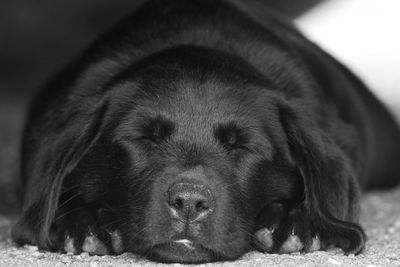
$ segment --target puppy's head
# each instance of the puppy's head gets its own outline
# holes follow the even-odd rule
[[[294,167],[285,157],[287,143],[283,135],[273,97],[268,92],[269,83],[245,62],[219,52],[193,47],[180,47],[159,53],[142,61],[121,74],[110,87],[112,91],[106,125],[93,147],[81,161],[74,172],[75,182],[81,184],[81,192],[85,202],[107,207],[105,213],[114,213],[111,223],[121,230],[125,247],[129,250],[161,261],[200,262],[236,258],[251,248],[251,239],[257,215],[264,206],[273,201],[292,198],[301,185],[300,179]]]

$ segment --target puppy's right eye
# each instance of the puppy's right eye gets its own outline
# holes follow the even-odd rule
[[[140,140],[149,141],[154,143],[157,144],[168,138],[172,133],[174,129],[174,127],[173,123],[169,121],[159,117],[157,117],[157,118],[149,120],[145,123],[143,125],[141,131],[141,135],[136,139]]]

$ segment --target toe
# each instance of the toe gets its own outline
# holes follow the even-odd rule
[[[270,230],[266,228],[265,228],[258,230],[255,234],[256,244],[259,249],[265,252],[269,252],[272,251],[273,247],[273,231]]]
[[[320,238],[316,235],[312,240],[311,245],[309,247],[306,251],[307,252],[312,252],[317,251],[321,249],[321,243]]]
[[[64,242],[64,251],[67,253],[77,254],[78,251],[77,250],[74,245],[74,238],[72,238],[69,236],[67,236]]]
[[[82,250],[85,252],[87,252],[91,255],[105,255],[109,254],[109,252],[105,244],[101,241],[94,235],[87,235],[82,246]]]
[[[115,231],[108,233],[110,234],[112,247],[114,251],[115,254],[121,254],[124,250],[122,236],[120,232],[121,231],[116,230]]]
[[[260,229],[256,231],[254,237],[257,248],[265,252],[272,252],[274,249],[274,241],[276,233],[279,232],[279,228],[282,222],[285,217],[287,212],[285,206],[280,203],[272,203],[265,208],[260,213],[257,219],[257,223]]]
[[[290,234],[287,239],[284,241],[279,250],[279,253],[290,253],[297,252],[301,251],[304,247],[304,245],[303,243],[297,235]]]

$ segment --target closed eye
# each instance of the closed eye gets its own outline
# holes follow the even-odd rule
[[[248,147],[246,146],[248,142],[248,137],[243,129],[239,128],[235,123],[231,122],[230,123],[222,124],[218,125],[215,129],[214,134],[215,134],[215,138],[226,148],[231,150],[234,149],[241,149],[248,150]]]
[[[141,140],[151,141],[155,143],[159,143],[167,138],[173,133],[174,129],[174,124],[170,121],[160,116],[158,116],[154,118],[148,118],[143,121],[139,128],[140,135],[136,139]]]
[[[130,131],[124,130],[124,135],[120,136],[120,140],[131,143],[158,144],[167,139],[173,134],[174,128],[174,124],[170,121],[165,119],[160,116],[153,118],[143,118],[140,122],[136,122],[134,126],[130,128]]]

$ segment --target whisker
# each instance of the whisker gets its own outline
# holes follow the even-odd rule
[[[80,193],[76,193],[70,197],[66,200],[62,202],[62,203],[58,205],[58,209],[62,207],[75,198],[79,195],[80,195]]]
[[[64,217],[69,214],[79,210],[84,209],[90,206],[88,205],[83,205],[85,206],[81,206],[70,210],[63,213],[55,218],[55,220],[58,220]]]

